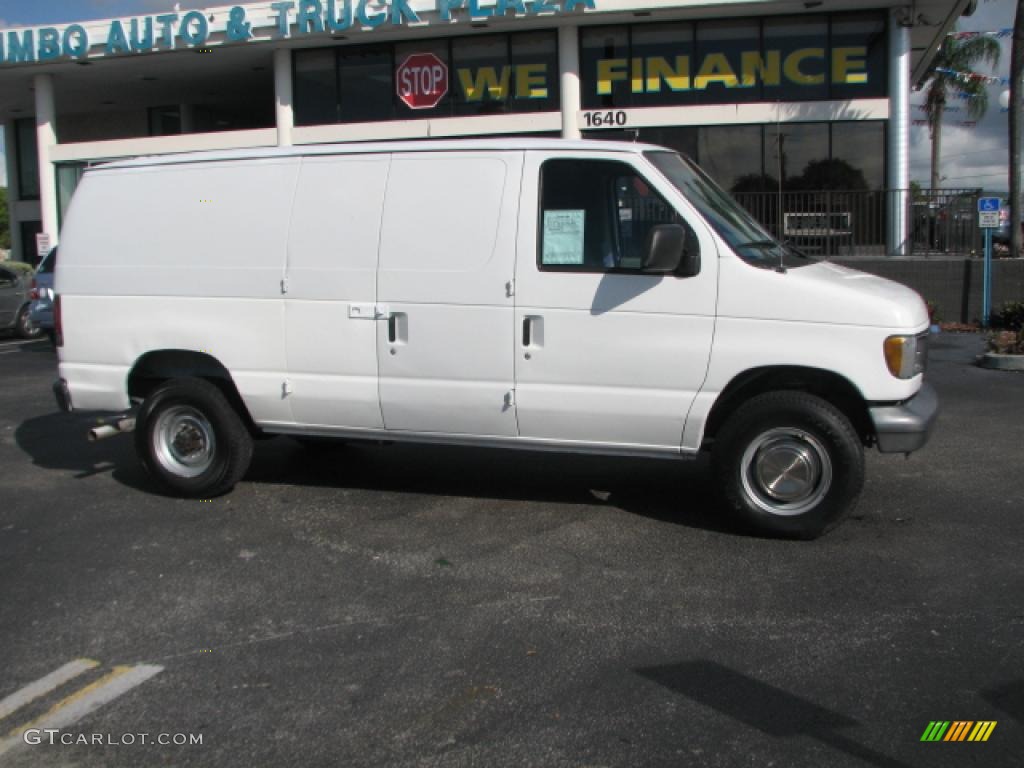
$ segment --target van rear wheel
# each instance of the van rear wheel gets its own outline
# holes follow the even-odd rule
[[[839,410],[821,398],[800,391],[779,391],[756,396],[736,410],[716,436],[712,457],[718,487],[726,506],[739,521],[761,533],[806,539],[816,538],[837,525],[855,506],[863,485],[864,475],[863,447],[849,419]]]
[[[153,477],[170,492],[185,497],[213,497],[229,491],[244,475],[251,461],[253,446],[251,435],[239,415],[215,385],[203,379],[190,378],[173,380],[162,385],[146,398],[137,416],[136,449],[144,465]]]

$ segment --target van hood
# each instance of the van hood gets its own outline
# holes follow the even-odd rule
[[[782,272],[754,267],[738,259],[729,259],[730,266],[723,270],[723,280],[736,280],[733,286],[722,285],[719,314],[723,316],[817,323],[870,326],[916,331],[928,325],[929,315],[923,300],[917,292],[901,284],[830,262],[819,262]],[[749,283],[754,293],[745,289]]]

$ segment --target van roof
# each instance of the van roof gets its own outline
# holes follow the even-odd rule
[[[556,138],[503,138],[495,139],[422,140],[414,141],[358,142],[191,152],[163,155],[145,156],[130,160],[116,161],[95,166],[91,170],[113,169],[234,160],[354,154],[413,152],[554,150],[562,151],[579,150],[637,154],[650,150],[663,150],[664,148],[649,144],[596,140],[572,140]]]

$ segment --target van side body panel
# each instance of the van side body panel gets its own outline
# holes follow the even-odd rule
[[[64,229],[56,291],[61,296],[65,343],[61,353],[60,375],[67,380],[76,409],[117,410],[127,406],[126,377],[137,359],[147,352],[163,349],[192,349],[213,355],[229,370],[254,420],[291,420],[290,407],[280,396],[285,360],[281,290],[289,218],[299,158],[270,158],[243,163],[217,162],[150,168],[97,169],[86,174],[75,196]]]

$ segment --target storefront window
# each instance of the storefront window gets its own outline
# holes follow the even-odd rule
[[[761,82],[751,67],[750,56],[761,51],[759,22],[734,21],[699,22],[696,33],[696,45],[697,55],[693,65],[693,89],[698,95],[698,102],[707,104],[761,101]],[[750,68],[749,77],[744,77],[744,68]]]
[[[557,40],[557,32],[546,31],[509,35],[510,63],[515,73],[512,112],[530,112],[557,111],[560,107],[560,91]]]
[[[885,185],[885,125],[881,122],[845,122],[832,124],[832,156],[838,175],[846,176],[854,182],[864,181],[865,188],[874,190],[883,189]],[[833,179],[834,184],[841,183],[842,179]]]
[[[508,40],[505,35],[466,38],[454,40],[452,44],[452,62],[455,69],[454,85],[455,93],[455,115],[475,115],[504,113],[509,110],[510,94],[513,87],[513,72],[509,64]]]
[[[751,58],[744,72],[749,76],[759,70],[764,87],[764,99],[774,101],[803,101],[829,98],[829,64],[827,55],[828,41],[828,23],[826,17],[805,16],[768,19],[764,21],[764,50],[758,61]]]
[[[783,180],[783,186],[787,191],[824,189],[822,185],[828,180],[830,155],[829,146],[829,125],[825,123],[788,123],[766,127],[765,143],[766,173]]]
[[[867,13],[782,17],[759,20],[719,20],[677,24],[649,23],[626,26],[593,27],[580,30],[581,96],[584,109],[616,109],[671,105],[747,103],[761,101],[801,101],[883,97],[887,92],[886,57],[886,17],[880,12]]]
[[[395,118],[395,93],[393,85],[394,58],[391,45],[375,45],[339,49],[337,61],[339,86],[338,93],[340,121],[345,123],[390,120]]]
[[[876,13],[834,15],[831,21],[832,70],[832,98],[840,99],[885,97],[888,93],[887,76],[886,17]]]
[[[586,109],[605,108],[621,108],[631,106],[629,74],[629,52],[628,27],[595,27],[580,29],[581,48],[580,61],[582,76],[581,88],[582,104]]]
[[[448,117],[452,115],[454,99],[453,90],[453,77],[450,67],[448,40],[433,40],[398,44],[394,45],[394,65],[396,69],[410,56],[414,54],[431,53],[447,65],[449,65],[449,85],[447,94],[432,108],[413,109],[409,107],[396,96],[395,101],[396,115],[397,119],[406,120],[410,119]]]
[[[630,90],[634,92],[634,106],[684,105],[695,103],[696,94],[693,88],[693,79],[696,73],[692,71],[694,29],[691,23],[638,26],[631,29],[631,70],[637,67],[637,59],[641,69],[636,72],[630,71]]]
[[[766,191],[774,183],[777,187],[777,178],[765,173],[762,161],[762,127],[757,125],[740,126],[707,126],[698,129],[698,144],[697,161],[719,185],[732,194],[751,191]]]
[[[322,50],[296,51],[294,58],[294,83],[295,117],[296,125],[314,125],[338,122],[337,66],[335,50]]]
[[[29,199],[39,199],[38,151],[35,121],[31,118],[15,120],[16,153],[18,188],[19,198],[24,200]]]

